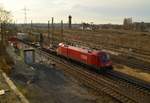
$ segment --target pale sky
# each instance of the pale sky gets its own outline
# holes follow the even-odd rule
[[[90,22],[88,23],[93,22],[97,24],[110,23],[120,24],[123,22],[123,18],[126,17],[132,17],[134,22],[135,21],[139,21],[150,22],[150,0],[0,0],[0,5],[4,7],[6,9],[12,12],[14,19],[19,23],[24,22],[24,13],[22,9],[25,7],[28,9],[27,14],[27,18],[29,23],[32,19],[34,23],[35,22],[46,22],[53,17],[55,18],[55,22],[60,22],[60,20],[64,20],[64,22],[67,22],[68,15],[72,15],[73,19],[73,23]]]

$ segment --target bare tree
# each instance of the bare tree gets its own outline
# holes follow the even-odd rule
[[[7,24],[11,22],[12,21],[11,18],[11,13],[3,8],[1,6],[0,9],[0,25],[1,23],[0,28],[1,26],[0,31],[1,37],[0,38],[2,43],[4,43],[6,38],[7,33],[7,29],[6,28]]]
[[[10,11],[8,11],[4,9],[1,7],[0,8],[0,23],[9,23],[13,20],[11,20],[11,15]]]

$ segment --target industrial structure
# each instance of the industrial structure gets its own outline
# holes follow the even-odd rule
[[[72,27],[72,16],[70,14],[68,18],[69,18],[69,29],[73,28]]]

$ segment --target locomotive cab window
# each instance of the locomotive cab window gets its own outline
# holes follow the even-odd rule
[[[110,60],[110,56],[107,54],[103,54],[100,58],[103,63],[104,61],[104,63],[109,61]]]

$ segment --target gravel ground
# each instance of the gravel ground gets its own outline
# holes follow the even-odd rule
[[[88,88],[74,78],[69,76],[66,76],[61,70],[56,68],[57,69],[51,68],[51,66],[47,64],[34,63],[36,64],[34,64],[29,66],[29,65],[24,64],[23,60],[18,56],[14,53],[12,47],[8,47],[10,48],[7,48],[8,53],[14,58],[14,60],[16,63],[12,72],[12,73],[11,77],[19,89],[31,103],[118,103],[111,98],[105,95],[100,95],[96,94],[96,92]],[[42,61],[40,60],[36,60],[37,62]]]

